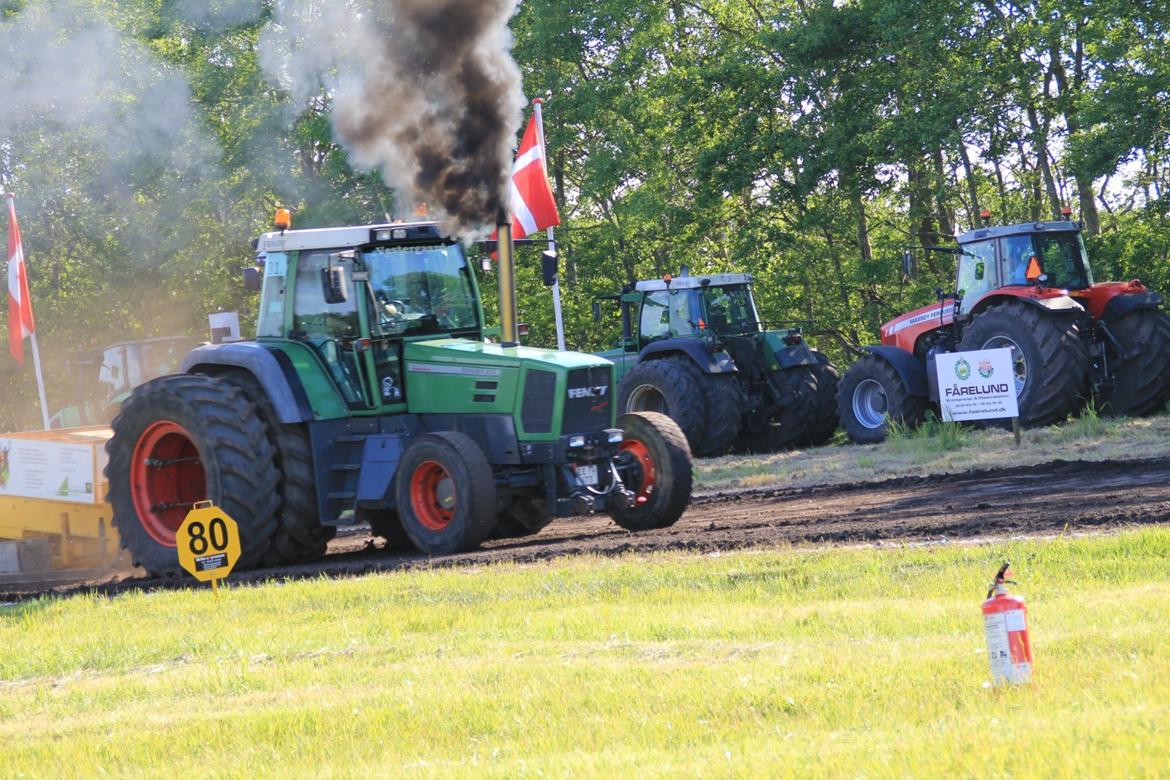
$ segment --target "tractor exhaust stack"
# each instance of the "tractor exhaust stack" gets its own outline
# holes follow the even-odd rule
[[[512,237],[511,221],[506,211],[502,210],[497,214],[497,242],[499,286],[499,303],[501,327],[501,340],[504,346],[518,346],[518,338],[514,254],[514,247]]]

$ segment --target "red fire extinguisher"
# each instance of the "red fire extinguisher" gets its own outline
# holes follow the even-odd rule
[[[994,684],[999,685],[1006,683],[1017,684],[1030,683],[1032,678],[1032,656],[1027,627],[1026,606],[1022,597],[1009,595],[1005,585],[1017,583],[1008,579],[1010,563],[1005,563],[999,570],[987,594],[987,598],[982,607],[988,652]]]

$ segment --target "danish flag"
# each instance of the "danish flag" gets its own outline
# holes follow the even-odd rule
[[[522,138],[513,167],[511,189],[511,202],[513,238],[523,238],[544,229],[557,226],[560,222],[552,191],[547,178],[545,160],[536,115],[532,116]]]
[[[13,193],[7,193],[9,213],[8,248],[8,291],[9,313],[8,327],[10,352],[17,361],[23,363],[24,359],[23,341],[34,333],[35,328],[27,277],[22,248],[21,236],[15,212]]]

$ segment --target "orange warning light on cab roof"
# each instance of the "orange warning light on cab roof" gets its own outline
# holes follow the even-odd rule
[[[290,210],[286,208],[277,208],[275,212],[274,223],[275,227],[280,230],[287,230],[291,228],[292,219]]]

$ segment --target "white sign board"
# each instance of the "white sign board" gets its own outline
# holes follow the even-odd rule
[[[935,358],[940,407],[944,421],[962,421],[1010,418],[1019,416],[1011,348],[937,354]]]
[[[87,504],[98,503],[95,487],[101,464],[96,462],[95,447],[83,444],[71,444],[57,441],[14,438],[0,438],[0,496],[45,499]]]

